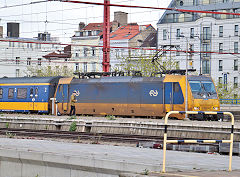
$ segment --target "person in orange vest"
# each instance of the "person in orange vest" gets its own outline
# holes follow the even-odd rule
[[[75,109],[76,111],[75,106],[76,101],[77,103],[76,96],[76,91],[73,91],[72,96],[71,94],[70,105],[71,105],[70,116],[75,115]]]

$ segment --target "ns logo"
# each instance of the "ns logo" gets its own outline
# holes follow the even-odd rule
[[[158,96],[158,91],[156,90],[150,90],[149,93],[150,96],[154,96],[154,97]]]

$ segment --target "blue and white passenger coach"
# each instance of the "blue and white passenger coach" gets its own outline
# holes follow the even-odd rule
[[[51,108],[50,104],[50,100],[54,95],[58,82],[61,77],[20,77],[18,78],[0,78],[0,111],[4,111],[25,112],[35,112],[48,113]]]

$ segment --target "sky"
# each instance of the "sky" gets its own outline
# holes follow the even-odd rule
[[[20,37],[25,38],[30,38],[37,37],[38,32],[44,32],[46,31],[50,33],[52,37],[58,37],[61,43],[70,43],[71,39],[70,38],[78,28],[79,22],[84,22],[85,24],[92,23],[103,22],[103,7],[94,5],[80,4],[65,2],[54,1],[50,2],[45,2],[34,4],[29,4],[27,3],[43,1],[45,0],[0,0],[0,24],[4,29],[4,36],[6,36],[7,22],[16,22],[20,23]],[[135,22],[141,25],[144,24],[151,24],[157,29],[157,23],[164,11],[160,10],[146,9],[129,8],[117,7],[110,7],[111,21],[113,20],[114,11],[122,11],[128,13],[128,23]],[[170,0],[111,0],[110,3],[114,4],[135,5],[140,6],[163,7],[164,8],[169,6]],[[82,1],[102,3],[105,1],[103,0],[82,0]],[[26,4],[28,5],[21,5]]]

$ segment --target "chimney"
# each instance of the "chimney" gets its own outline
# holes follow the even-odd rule
[[[85,23],[84,22],[80,22],[79,25],[78,30],[80,31],[85,27]]]
[[[7,37],[19,37],[19,23],[15,23],[11,22],[12,23],[7,23]]]
[[[120,11],[116,11],[118,12],[114,12],[114,21],[118,22],[120,25],[121,26],[127,25],[128,23],[128,13]]]
[[[51,39],[50,33],[46,32],[42,33],[38,33],[38,40],[45,41],[50,41]]]

